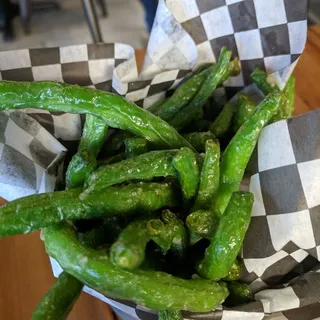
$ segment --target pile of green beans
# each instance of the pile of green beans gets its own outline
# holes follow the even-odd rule
[[[65,319],[79,296],[84,284],[107,296],[125,299],[158,311],[160,319],[183,319],[183,311],[196,312],[209,312],[225,301],[228,307],[252,301],[253,297],[248,287],[241,282],[242,265],[238,255],[250,221],[253,198],[252,193],[239,191],[240,184],[263,127],[271,122],[289,117],[293,113],[294,80],[292,76],[283,91],[268,82],[267,74],[257,69],[251,77],[266,97],[258,106],[248,95],[240,95],[237,104],[226,104],[214,119],[207,120],[202,109],[206,104],[206,113],[213,93],[229,76],[236,75],[240,69],[238,59],[231,60],[231,52],[224,47],[216,64],[203,68],[186,79],[169,98],[145,110],[117,95],[71,85],[49,82],[22,82],[0,81],[0,110],[19,109],[30,107],[51,111],[87,114],[85,125],[77,153],[73,156],[66,173],[66,190],[29,196],[15,200],[0,208],[0,238],[33,232],[40,229],[47,253],[58,261],[64,271],[41,301],[31,319]],[[82,232],[77,226],[84,221],[97,220],[99,225]],[[108,147],[108,158],[98,159],[103,143]],[[196,243],[202,253],[195,259],[192,254]],[[108,127],[120,129],[113,135],[106,138]],[[204,124],[206,131],[198,131]]]

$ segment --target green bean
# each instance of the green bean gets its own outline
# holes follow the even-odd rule
[[[148,212],[157,210],[162,208],[175,206],[177,201],[174,188],[166,184],[148,183],[139,183],[117,187],[112,187],[100,192],[91,194],[86,197],[85,201],[80,201],[79,196],[82,189],[73,189],[66,191],[47,193],[41,197],[43,201],[38,201],[39,195],[34,195],[18,199],[11,203],[11,210],[12,214],[1,215],[1,213],[6,207],[0,207],[0,238],[7,236],[19,234],[25,234],[56,223],[66,220],[88,219],[127,214]],[[31,204],[29,209],[26,205]]]
[[[295,77],[292,75],[289,79],[284,90],[284,91],[287,95],[286,104],[286,108],[288,112],[288,118],[292,116],[294,112],[294,107],[295,89]]]
[[[133,138],[129,138],[125,139],[124,143],[125,145],[125,150],[126,156],[127,158],[131,158],[148,152],[148,147],[147,140],[142,138],[138,138],[132,137]]]
[[[60,205],[65,205],[72,201],[77,199],[81,191],[81,188],[77,188],[75,189],[49,193],[32,195],[17,199],[11,202],[4,206],[0,207],[0,213],[1,219],[10,217],[17,218],[20,216],[28,215],[36,210],[38,215],[42,214],[51,207],[56,207],[57,212]],[[78,204],[71,204],[76,206]],[[46,209],[44,208],[46,205]]]
[[[218,140],[207,140],[205,145],[206,151],[205,156],[200,175],[200,179],[199,186],[197,194],[193,208],[193,210],[202,209],[208,209],[212,207],[213,199],[217,192],[219,186],[220,166],[220,146]]]
[[[217,218],[215,214],[210,211],[206,210],[197,210],[192,213],[188,216],[186,220],[186,224],[190,231],[194,232],[202,237],[209,239],[211,239],[216,231],[219,223],[219,219]]]
[[[231,268],[243,243],[244,237],[250,223],[251,211],[253,203],[253,196],[251,193],[239,192],[234,192],[231,198],[225,213],[221,218],[218,228],[213,237],[210,245],[206,250],[204,258],[197,267],[198,272],[202,277],[214,280],[219,280],[227,276],[229,271]]]
[[[159,219],[152,219],[148,221],[147,227],[148,231],[151,238],[160,248],[163,254],[167,253],[171,247],[173,236],[171,232],[171,228],[165,224]]]
[[[165,310],[163,311],[159,311],[158,314],[158,319],[161,320],[183,320],[183,317],[181,311],[169,311]]]
[[[83,284],[77,280],[77,279],[65,272],[62,272],[51,288],[41,300],[38,305],[32,316],[31,320],[50,320],[48,319],[61,320],[66,319],[67,317],[81,293],[83,286]]]
[[[69,164],[68,169],[66,175],[66,184],[68,189],[77,187],[82,186],[87,177],[96,169],[97,165],[96,159],[104,142],[107,133],[108,127],[104,120],[89,114],[86,119],[82,137],[81,138],[77,153],[73,157]]]
[[[185,79],[186,79],[186,80],[191,78],[194,74],[198,74],[200,73],[211,66],[213,64],[211,63],[206,63],[204,64],[203,64],[199,66],[195,69],[193,74],[191,74],[187,75]]]
[[[153,151],[119,162],[113,164],[99,167],[96,171],[91,174],[87,180],[85,185],[86,189],[81,197],[83,200],[90,193],[101,190],[116,184],[131,180],[139,180],[157,177],[176,176],[176,172],[172,165],[173,157],[177,154],[178,150],[166,150],[162,151]]]
[[[215,137],[220,138],[224,136],[228,131],[231,125],[234,116],[236,111],[236,105],[231,104],[227,103],[223,108],[219,115],[218,116],[210,126],[209,129],[213,134]]]
[[[255,110],[257,106],[256,105],[248,96],[244,94],[240,94],[238,98],[239,99],[234,119],[233,132],[237,132],[244,123],[251,117]]]
[[[279,91],[279,89],[277,85],[276,84],[272,84],[267,81],[267,73],[263,71],[258,68],[256,68],[251,75],[251,77],[253,81],[262,92],[265,95],[267,95],[273,92],[274,91]]]
[[[227,73],[225,73],[225,78],[222,80],[225,81],[227,80],[229,76],[238,76],[241,71],[241,69],[239,59],[240,58],[236,57],[230,62],[229,67],[229,69]]]
[[[254,296],[247,285],[243,283],[235,282],[228,282],[227,285],[230,293],[225,302],[226,306],[231,307],[233,307],[244,304],[254,301]]]
[[[273,117],[272,122],[274,122],[289,118],[292,116],[294,109],[294,105],[295,85],[295,80],[294,76],[291,76],[288,81],[283,91],[282,101],[281,102],[281,112],[280,112]]]
[[[0,110],[19,109],[30,107],[37,109],[83,114],[81,113],[92,114],[105,120],[106,124],[111,127],[129,131],[138,136],[145,138],[157,147],[172,148],[188,147],[193,149],[191,145],[186,141],[167,123],[158,117],[139,107],[132,102],[127,101],[118,95],[75,85],[70,85],[62,83],[46,82],[24,82],[0,81]]]
[[[149,221],[147,226],[151,239],[160,247],[162,252],[166,254],[169,249],[171,249],[175,256],[181,259],[184,255],[186,250],[187,242],[187,234],[182,220],[178,219],[176,215],[169,210],[164,210],[162,213],[162,219],[165,223],[158,219],[154,219]]]
[[[259,106],[251,117],[239,130],[232,139],[223,154],[220,166],[220,179],[218,192],[214,202],[214,206],[213,211],[221,217],[227,206],[233,192],[238,191],[247,165],[258,140],[260,133],[263,128],[270,120],[278,109],[280,98],[280,94],[274,93],[267,96]]]
[[[32,316],[32,320],[57,319],[66,319],[73,307],[76,301],[80,295],[83,287],[82,283],[71,275],[63,271],[50,289],[38,304]],[[106,234],[106,225],[91,230],[83,234],[81,242],[90,247],[95,248],[102,244],[109,235]]]
[[[184,199],[189,200],[194,197],[196,193],[198,188],[199,178],[199,170],[195,153],[191,150],[187,148],[181,148],[173,158],[172,163],[177,172],[181,187]]]
[[[294,99],[294,95],[295,81],[294,76],[291,76],[288,81],[283,91],[284,95],[283,94],[279,103],[279,109],[278,111],[271,120],[271,122],[275,122],[281,120],[291,117],[293,110]],[[263,94],[267,95],[273,92],[280,93],[278,92],[282,92],[276,84],[272,84],[268,82],[268,78],[266,73],[256,68],[251,75],[251,77],[257,86],[263,93]]]
[[[178,218],[174,213],[167,209],[162,212],[162,220],[168,225],[169,225],[172,231],[173,238],[172,240],[171,249],[175,256],[179,258],[180,259],[184,257],[187,245],[187,234],[183,221],[179,219]]]
[[[0,207],[0,219],[8,215],[12,215],[17,213],[20,214],[20,213],[30,209],[37,208],[42,205],[42,206],[47,205],[49,200],[49,196],[48,195],[53,193],[43,193],[41,194],[33,195],[26,197],[20,198],[13,201],[9,202],[4,205]],[[59,190],[59,194],[62,198],[62,196],[68,197],[70,193],[71,195],[73,191],[66,191],[60,192]]]
[[[242,266],[238,259],[236,259],[234,263],[232,265],[229,271],[227,276],[222,279],[225,281],[235,281],[240,279],[241,278],[242,270]]]
[[[179,176],[172,163],[175,155],[177,155],[180,150],[164,150],[162,151],[153,151],[128,159],[110,165],[102,166],[90,175],[85,185],[86,188],[80,198],[85,199],[88,194],[104,189],[110,186],[131,180],[143,180],[150,179],[154,177],[174,177]],[[203,162],[200,156],[196,158],[199,165]],[[190,151],[194,155],[194,154]]]
[[[190,103],[168,122],[178,131],[180,131],[188,125],[191,121],[195,119],[201,114],[203,106],[207,100],[212,94],[216,87],[226,80],[226,78],[230,75],[231,71],[230,65],[231,51],[229,51],[225,48],[222,48],[220,56],[217,64],[212,67],[210,74],[204,82],[199,90],[195,96]]]
[[[215,136],[209,131],[207,132],[195,132],[182,135],[198,152],[204,152],[206,143],[209,140],[215,140]]]
[[[210,66],[210,67],[200,72],[193,75],[174,91],[173,95],[154,113],[164,120],[167,121],[179,114],[179,113],[195,96],[208,76],[209,76],[215,66]]]
[[[150,236],[147,227],[148,220],[136,220],[128,225],[120,234],[118,238],[115,243],[111,246],[110,253],[110,258],[113,263],[117,266],[124,269],[131,270],[135,269],[141,265],[145,258],[145,252],[147,244],[150,240]]]
[[[130,300],[140,305],[157,310],[167,310],[171,311],[184,310],[195,312],[206,312],[214,309],[227,297],[228,293],[225,283],[216,283],[202,279],[188,280],[180,279],[165,273],[138,269],[131,271],[116,268],[105,254],[94,250],[82,245],[77,240],[71,226],[59,224],[43,230],[43,237],[47,253],[57,261],[65,271],[72,275],[88,286],[106,296],[115,296],[123,299]]]

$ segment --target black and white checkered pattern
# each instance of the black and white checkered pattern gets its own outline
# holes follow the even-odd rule
[[[181,70],[174,70],[170,71],[166,71],[156,76],[151,80],[137,81],[128,83],[127,90],[125,94],[126,99],[133,101],[140,106],[144,108],[147,108],[158,101],[164,99],[168,93],[172,90],[183,80],[186,75],[190,73],[189,71]]]
[[[85,86],[92,86],[107,91],[111,91],[111,82],[113,74],[113,70],[122,62],[129,59],[134,55],[134,51],[130,46],[122,44],[90,44],[88,45],[81,45],[57,48],[26,49],[22,50],[0,52],[0,72],[2,80],[35,81],[56,81]],[[135,74],[137,70],[132,70]]]
[[[269,74],[273,74],[281,88],[294,69],[295,63],[302,52],[306,41],[306,31],[307,27],[306,14],[306,0],[295,1],[291,0],[217,0],[213,1],[203,0],[161,0],[151,35],[151,40],[148,46],[147,57],[141,74],[144,79],[148,79],[161,71],[170,69],[172,64],[179,66],[184,64],[184,69],[190,68],[190,64],[185,63],[186,59],[200,65],[204,63],[216,61],[223,46],[229,48],[241,61],[242,72],[239,76],[229,78],[224,84],[224,89],[220,89],[219,95],[225,95],[228,100],[237,92],[251,83],[250,75],[255,67],[266,70]],[[183,33],[183,29],[190,35],[194,43],[190,44],[190,38]],[[196,46],[196,54],[193,47]]]
[[[49,133],[36,121],[23,112],[14,112],[10,113],[2,112],[0,114],[0,184],[1,196],[9,200],[13,200],[20,197],[26,196],[31,194],[54,191],[55,184],[58,170],[63,161],[64,156],[67,150]]]
[[[280,280],[309,256],[316,262],[320,261],[320,197],[318,192],[320,177],[320,140],[319,136],[320,110],[284,121],[277,122],[265,128],[261,134],[257,148],[256,173],[251,177],[250,190],[255,194],[255,200],[250,227],[244,243],[243,256],[247,273],[245,277],[255,291],[268,286],[277,284]]]

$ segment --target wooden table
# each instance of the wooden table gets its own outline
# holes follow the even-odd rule
[[[320,81],[320,25],[309,28],[307,44],[305,50],[300,59],[294,73],[296,77],[296,89],[295,112],[296,114],[300,114],[308,112],[315,109],[320,108],[320,89],[319,85]]]
[[[39,232],[27,235],[5,238],[0,241],[0,319],[21,320],[25,320],[29,319],[32,312],[43,295],[51,286],[54,280],[48,258],[44,250],[43,244],[39,237]],[[320,78],[320,26],[309,28],[307,45],[304,53],[301,58],[295,71],[297,80],[296,97],[296,114],[301,114],[320,107],[320,92],[319,88]],[[83,293],[69,316],[68,320],[91,320],[113,319],[112,312],[106,304],[84,293]],[[139,66],[141,66],[145,50],[137,50],[136,54]],[[0,199],[0,204],[4,201]]]

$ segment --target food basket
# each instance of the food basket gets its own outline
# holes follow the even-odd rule
[[[249,77],[255,67],[266,70],[271,80],[283,89],[304,48],[307,30],[306,13],[306,1],[286,0],[221,0],[217,1],[191,0],[160,0],[142,69],[139,75],[133,49],[125,44],[99,44],[39,49],[27,49],[0,53],[0,75],[3,80],[36,81],[46,80],[70,83],[115,92],[145,108],[164,98],[187,76],[197,67],[216,61],[222,47],[226,46],[240,59],[242,72],[238,76],[229,78],[215,93],[213,99],[218,106],[232,99],[237,99],[237,92],[246,92],[260,99],[257,89]],[[320,273],[320,237],[319,189],[320,169],[319,135],[320,111],[316,111],[298,117],[273,123],[263,130],[250,166],[250,191],[254,193],[255,199],[250,227],[246,236],[242,252],[245,271],[242,278],[254,292],[256,301],[230,309],[223,307],[206,314],[185,313],[184,318],[232,319],[314,319],[320,315]],[[2,196],[9,200],[36,193],[53,191],[59,179],[63,162],[67,163],[76,150],[80,138],[84,120],[81,115],[52,113],[32,109],[32,105],[22,112],[0,112],[0,181]],[[126,301],[110,299],[85,286],[84,291],[108,303],[124,319],[153,319],[157,317],[156,312]],[[55,277],[62,271],[55,260],[50,259]]]

